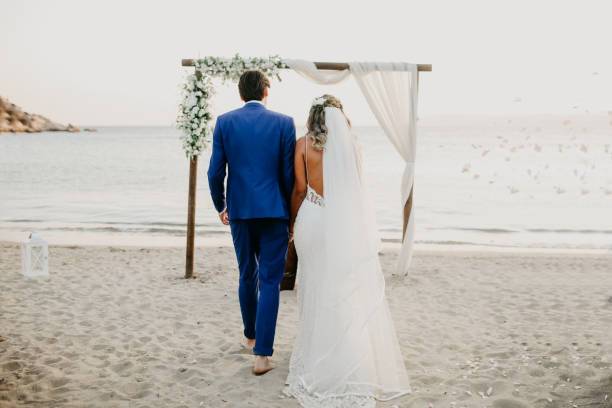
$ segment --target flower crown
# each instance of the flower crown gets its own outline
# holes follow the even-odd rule
[[[327,101],[325,97],[320,97],[314,99],[311,105],[311,107],[321,106],[325,106],[325,104]]]

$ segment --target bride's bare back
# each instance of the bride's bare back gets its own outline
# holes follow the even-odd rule
[[[323,151],[314,147],[312,141],[306,136],[303,137],[299,138],[296,145],[296,159],[295,166],[297,166],[300,161],[304,176],[304,182],[308,184],[315,192],[321,196],[324,196],[323,173]]]
[[[291,205],[291,212],[290,229],[291,231],[298,211],[301,204],[308,192],[308,187],[315,191],[319,196],[324,197],[323,172],[323,151],[314,147],[311,138],[304,136],[297,140],[294,159],[295,177],[295,181]]]
[[[323,149],[327,141],[327,132],[325,112],[326,107],[339,109],[344,114],[341,102],[333,96],[327,94],[314,100],[310,109],[307,124],[307,135],[302,137],[297,140],[294,159],[295,177],[295,182],[291,200],[290,232],[292,232],[294,223],[302,203],[305,198],[318,205],[324,205],[323,156]],[[345,119],[350,128],[350,121],[344,116]]]

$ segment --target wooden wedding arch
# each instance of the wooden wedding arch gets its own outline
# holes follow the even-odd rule
[[[188,210],[187,225],[186,248],[186,257],[185,278],[192,278],[194,269],[195,235],[196,192],[197,180],[198,156],[194,156],[190,161],[189,173]],[[340,62],[313,62],[318,70],[326,70],[341,71],[349,69],[349,64]],[[413,198],[413,189],[411,189],[409,197],[404,206],[403,213],[403,238],[404,238],[410,217],[412,208]],[[417,64],[417,87],[420,72],[432,72],[432,64]],[[194,59],[182,59],[182,67],[195,67],[196,64]]]

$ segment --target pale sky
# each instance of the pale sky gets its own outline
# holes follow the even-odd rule
[[[40,113],[58,121],[86,125],[173,125],[176,114],[180,85],[188,69],[180,67],[180,59],[209,55],[222,56],[264,56],[277,54],[283,57],[325,61],[402,61],[433,64],[434,72],[421,74],[419,111],[421,115],[479,113],[494,114],[604,112],[612,109],[612,22],[612,1],[517,0],[511,1],[399,1],[319,0],[297,1],[179,0],[170,1],[138,0],[2,0],[0,6],[0,94],[31,112]],[[376,123],[353,81],[329,87],[315,86],[287,70],[282,84],[272,83],[270,107],[294,116],[298,125],[304,122],[310,100],[326,91],[340,96],[355,124]],[[234,85],[220,88],[214,102],[218,113],[241,105]]]

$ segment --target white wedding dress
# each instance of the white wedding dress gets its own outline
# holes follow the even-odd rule
[[[374,407],[377,400],[388,400],[411,392],[409,382],[385,295],[385,283],[378,257],[379,243],[373,209],[361,178],[361,163],[359,150],[343,113],[337,108],[325,107],[328,136],[323,155],[323,169],[324,197],[319,196],[310,186],[296,218],[294,229],[295,244],[298,256],[297,286],[299,315],[298,330],[291,359],[285,392],[294,397],[306,408]]]

